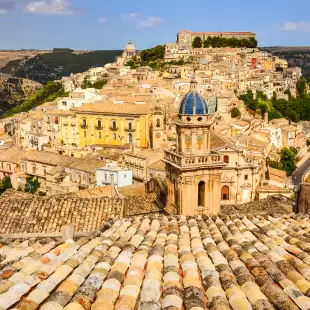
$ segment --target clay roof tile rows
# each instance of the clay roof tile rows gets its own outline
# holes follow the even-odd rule
[[[67,310],[80,309],[95,309],[115,310],[128,309],[153,310],[166,309],[185,310],[274,309],[283,309],[288,310],[309,309],[310,301],[310,282],[309,273],[310,263],[309,238],[310,224],[308,215],[286,215],[278,218],[270,216],[244,216],[240,215],[195,217],[175,216],[142,216],[118,219],[108,222],[95,237],[60,242],[50,239],[41,241],[36,239],[11,242],[2,238],[0,273],[1,278],[0,305],[1,309],[63,309]]]
[[[115,103],[111,103],[107,101],[103,102],[100,102],[85,104],[81,107],[72,109],[74,111],[78,113],[112,113],[119,114],[142,115],[150,114],[152,106],[150,103],[139,104],[129,103],[119,104]]]

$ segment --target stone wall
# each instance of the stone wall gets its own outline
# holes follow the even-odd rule
[[[307,214],[310,214],[310,184],[302,184],[301,187],[298,197],[298,210],[295,211],[300,212]]]

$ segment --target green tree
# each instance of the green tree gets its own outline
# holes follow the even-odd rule
[[[34,177],[30,176],[26,178],[26,181],[25,192],[34,193],[40,188],[40,182],[39,182],[37,177]]]
[[[301,77],[297,83],[296,88],[297,86],[297,92],[299,97],[301,98],[305,98],[306,96],[306,88],[307,82],[306,78],[302,77]]]
[[[281,164],[282,170],[284,170],[286,171],[288,176],[291,176],[294,171],[296,168],[296,162],[297,162],[296,158],[296,154],[290,149],[285,147],[281,151],[281,155],[280,153],[281,159]]]
[[[142,50],[140,54],[141,61],[146,63],[149,62],[153,62],[157,60],[164,59],[165,51],[165,46],[163,45],[158,45],[154,47],[149,49]]]
[[[298,113],[295,111],[291,110],[287,110],[284,114],[288,119],[292,121],[297,123],[298,122],[300,121],[300,117]]]
[[[240,110],[236,107],[234,107],[231,111],[231,117],[234,118],[242,116],[241,115],[241,114]]]
[[[7,190],[8,189],[12,188],[12,186],[10,176],[7,176],[3,178],[0,182],[0,194],[1,194]]]
[[[192,43],[192,47],[195,48],[201,48],[203,44],[202,39],[199,37],[195,37]]]
[[[93,83],[92,86],[94,88],[98,89],[102,89],[102,88],[107,82],[107,80],[103,79],[101,80],[99,80]]]
[[[287,94],[289,99],[291,99],[292,95],[291,96],[291,91],[288,89],[287,88],[284,92],[284,94]]]
[[[261,115],[263,118],[265,114],[268,110],[268,108],[267,104],[263,103],[260,103],[259,105],[260,113],[261,111]]]

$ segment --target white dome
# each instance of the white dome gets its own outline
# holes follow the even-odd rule
[[[127,51],[136,51],[136,49],[134,45],[130,39],[125,49]]]

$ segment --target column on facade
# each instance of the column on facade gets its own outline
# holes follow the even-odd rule
[[[106,127],[105,125],[106,129],[106,133],[105,131],[106,137],[106,143],[110,142],[109,141],[109,121],[107,117],[106,119]]]
[[[221,191],[221,179],[220,174],[216,174],[213,179],[212,190],[212,199],[213,201],[212,208],[210,208],[210,213],[214,213],[217,214],[221,211],[220,209],[220,205],[221,197],[220,199]]]
[[[197,154],[197,145],[196,140],[197,134],[196,130],[191,130],[191,134],[190,132],[191,138],[191,153],[193,154]]]
[[[136,119],[137,129],[136,127],[137,133],[137,144],[139,148],[140,146],[140,119],[138,119],[137,121]],[[145,134],[147,135],[148,133],[146,130]],[[135,136],[134,134],[133,137]]]
[[[211,138],[210,140],[211,133],[209,129],[208,131],[207,136],[208,138],[207,139],[208,143],[207,141],[208,145],[208,151],[210,151],[210,142]]]
[[[127,144],[127,138],[126,134],[124,130],[124,120],[122,117],[121,122],[121,144],[122,146],[125,142],[124,142],[126,138],[126,142]]]
[[[209,130],[205,128],[203,130],[203,152],[206,153],[208,152],[209,148],[209,138],[208,140]]]
[[[237,170],[237,189],[236,202],[238,203],[241,199],[241,192],[240,187],[241,189],[240,185],[241,187],[241,174],[240,170]]]
[[[95,140],[94,125],[94,117],[91,117],[91,126],[92,126],[91,130],[92,144],[96,144],[95,143],[94,139]]]
[[[255,181],[254,170],[255,172],[254,168],[251,169],[252,175],[252,180],[251,189],[252,187],[251,192],[251,200],[254,200],[255,198],[255,192],[254,185]]]

